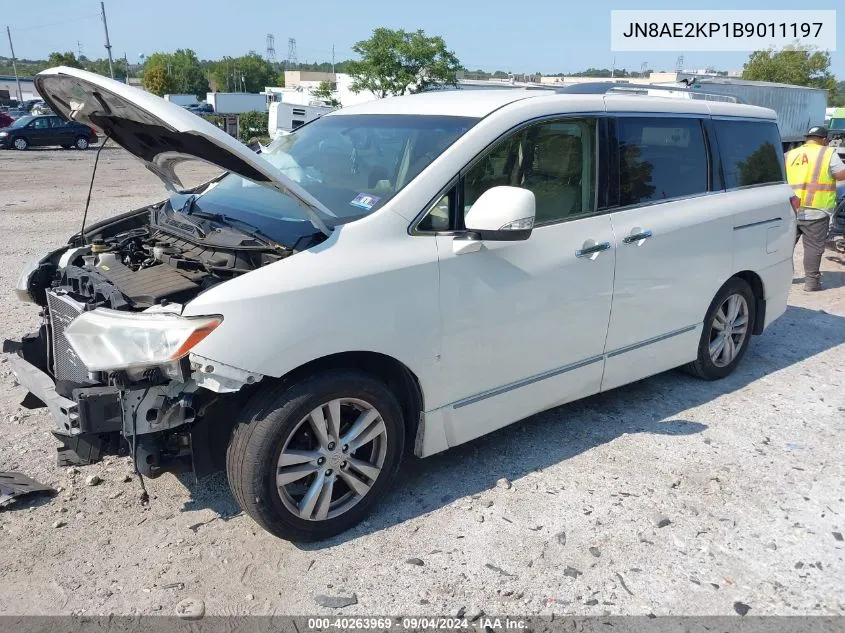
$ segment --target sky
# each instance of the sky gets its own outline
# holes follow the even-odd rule
[[[801,3],[781,0],[708,0],[695,6],[665,1],[638,2],[635,6],[620,1],[502,0],[427,0],[420,2],[405,0],[328,0],[296,2],[273,0],[104,0],[114,57],[128,56],[130,63],[138,63],[139,55],[191,47],[203,59],[242,55],[252,50],[265,54],[267,33],[274,34],[276,59],[286,59],[289,38],[295,38],[298,61],[330,61],[334,45],[336,61],[352,57],[352,46],[380,26],[410,30],[423,29],[430,35],[441,35],[466,68],[476,70],[536,73],[576,72],[591,67],[615,67],[638,71],[644,61],[653,70],[674,70],[678,56],[684,54],[684,68],[693,69],[711,66],[724,70],[740,70],[749,54],[740,52],[615,52],[610,51],[610,9],[801,9]],[[80,52],[90,58],[105,57],[103,30],[97,0],[41,0],[37,3],[3,1],[2,24],[10,26],[16,54],[19,58],[45,58],[53,50]],[[832,70],[838,77],[845,77],[845,52],[832,52]],[[827,0],[813,4],[811,9],[837,9],[837,3]],[[1,38],[0,55],[9,56],[8,40]],[[845,20],[845,8],[836,15],[838,24]]]

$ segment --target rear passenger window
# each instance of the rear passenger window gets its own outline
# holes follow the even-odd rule
[[[784,164],[781,140],[776,123],[722,120],[714,120],[714,125],[721,155],[725,179],[725,189],[771,183],[780,183],[785,181]]]
[[[620,169],[620,207],[705,193],[708,189],[708,162],[702,126],[698,119],[673,118],[618,118],[618,146]]]

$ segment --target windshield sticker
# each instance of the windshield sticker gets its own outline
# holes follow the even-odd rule
[[[360,193],[349,203],[352,205],[367,210],[371,209],[379,202],[380,198],[369,194]]]

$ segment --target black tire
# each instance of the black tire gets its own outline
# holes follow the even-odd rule
[[[348,530],[363,519],[391,485],[401,462],[405,440],[405,432],[401,410],[396,398],[384,383],[369,374],[353,370],[330,370],[306,378],[298,382],[272,385],[257,393],[245,408],[235,428],[227,451],[226,468],[230,486],[239,506],[262,527],[279,538],[304,542],[324,539]],[[304,519],[287,507],[276,482],[280,454],[310,412],[334,399],[350,398],[366,402],[376,409],[385,425],[384,456],[381,471],[371,484],[369,491],[347,510],[338,516],[321,520]]]
[[[18,137],[13,140],[12,145],[15,149],[20,150],[24,150],[28,149],[29,145],[28,140],[23,137]]]
[[[86,150],[89,146],[89,142],[87,138],[81,136],[77,137],[74,143],[74,147],[79,150]]]
[[[731,374],[738,366],[748,349],[756,316],[756,306],[754,294],[749,284],[742,279],[736,277],[729,279],[719,291],[711,303],[706,314],[701,337],[698,348],[698,356],[696,360],[683,368],[696,377],[706,380],[718,380]],[[717,313],[732,295],[739,295],[744,300],[747,311],[746,329],[738,346],[735,345],[736,352],[732,359],[724,365],[717,365],[711,357],[710,350],[711,343],[718,334],[718,329],[714,327]]]

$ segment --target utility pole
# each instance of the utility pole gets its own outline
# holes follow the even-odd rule
[[[108,52],[109,65],[110,75],[113,80],[114,78],[114,72],[112,54],[112,47],[109,40],[109,36],[106,17],[104,5],[104,1],[101,1],[101,17],[103,22],[105,35],[105,47]]]
[[[336,82],[335,65],[335,47],[333,43],[332,48],[332,70],[333,80],[335,80]]]
[[[128,86],[129,82],[129,69],[128,58],[126,52],[124,54],[124,58],[125,82]]]
[[[13,69],[17,86],[18,95],[18,99],[19,103],[23,103],[22,94],[22,90],[20,85],[20,81],[17,73],[16,64],[16,59],[15,55],[12,41],[9,26],[7,26],[7,34],[9,42],[12,57]]]

